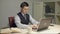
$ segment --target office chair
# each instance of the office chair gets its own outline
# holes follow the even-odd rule
[[[15,23],[15,20],[13,15],[12,17],[8,17],[9,22],[9,26],[12,27],[17,27]]]

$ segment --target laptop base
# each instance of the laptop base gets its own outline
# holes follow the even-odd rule
[[[38,29],[37,32],[42,31],[48,29],[48,27],[44,27],[46,28]]]

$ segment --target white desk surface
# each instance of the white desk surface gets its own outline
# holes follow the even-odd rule
[[[49,28],[45,30],[38,32],[41,33],[60,33],[60,25],[56,25],[52,26],[49,26]]]
[[[46,34],[44,33],[49,34],[56,34],[60,33],[60,25],[55,25],[53,26],[49,26],[49,28],[45,30],[37,32],[35,32],[31,31],[30,34],[44,34],[42,33]],[[20,33],[13,33],[16,34],[22,34]]]

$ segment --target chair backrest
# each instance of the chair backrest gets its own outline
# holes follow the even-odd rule
[[[12,27],[16,27],[15,20],[13,16],[12,17],[8,17],[9,22],[9,26]]]

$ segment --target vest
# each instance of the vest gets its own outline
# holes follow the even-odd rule
[[[26,20],[25,18],[21,13],[20,11],[17,15],[18,15],[21,20],[21,23],[24,24],[28,25],[30,21],[29,16],[29,14],[26,14]]]

